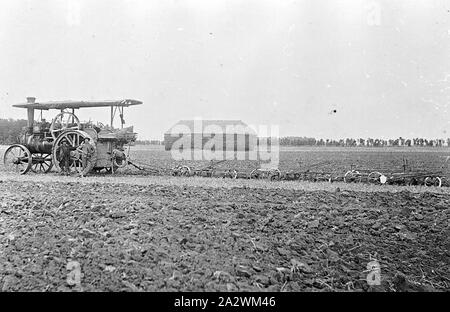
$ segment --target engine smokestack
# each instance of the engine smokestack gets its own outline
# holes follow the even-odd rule
[[[34,119],[34,108],[29,108],[31,107],[27,108],[28,121],[27,122],[28,131],[29,133],[33,133]],[[32,104],[34,104],[36,99],[35,97],[27,97],[27,103]]]

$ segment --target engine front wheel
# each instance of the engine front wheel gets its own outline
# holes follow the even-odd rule
[[[24,146],[20,144],[14,144],[9,147],[5,152],[3,160],[4,160],[4,165],[7,171],[21,174],[25,174],[31,169],[32,163],[32,156],[29,150]]]

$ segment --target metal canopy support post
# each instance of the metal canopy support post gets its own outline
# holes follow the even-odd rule
[[[115,106],[111,106],[111,129],[113,126],[113,122],[115,115],[118,109],[120,114],[121,110],[121,107],[118,105]],[[123,106],[122,109],[123,111]]]
[[[123,115],[124,107],[122,106],[123,107],[119,107],[119,110],[121,122],[121,129],[123,129],[124,120]]]

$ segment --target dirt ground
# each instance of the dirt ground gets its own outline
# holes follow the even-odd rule
[[[0,286],[3,291],[288,291],[450,291],[450,193],[447,188],[389,187],[297,182],[275,182],[197,178],[159,177],[91,177],[83,179],[58,176],[54,174],[21,176],[1,174],[0,182]],[[380,264],[381,285],[370,286],[367,282],[367,264],[374,259]]]

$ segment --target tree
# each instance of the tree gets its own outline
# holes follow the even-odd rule
[[[11,144],[16,143],[16,140],[20,135],[23,131],[23,128],[27,126],[27,121],[22,119],[18,120],[8,119],[0,119],[0,144]]]

